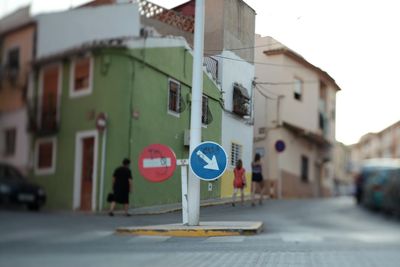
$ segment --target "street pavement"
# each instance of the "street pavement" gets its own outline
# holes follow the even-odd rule
[[[35,213],[20,211],[0,211],[0,266],[8,267],[27,266],[100,266],[232,266],[309,266],[321,267],[325,266],[354,267],[361,266],[400,267],[400,220],[365,210],[355,205],[351,198],[335,198],[331,199],[287,200],[268,200],[261,206],[251,207],[248,203],[242,206],[233,207],[227,204],[201,208],[201,221],[262,221],[265,229],[260,235],[251,236],[211,237],[189,238],[162,236],[142,236],[118,235],[113,231],[120,226],[137,226],[176,223],[181,222],[181,212],[177,212],[155,215],[135,215],[131,217],[120,215],[109,217],[103,214],[90,214],[66,212],[45,212]]]

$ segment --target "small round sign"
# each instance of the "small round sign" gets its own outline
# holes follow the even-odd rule
[[[148,180],[152,182],[161,182],[166,180],[172,176],[176,168],[176,158],[175,154],[172,149],[165,145],[161,144],[153,144],[144,148],[141,153],[139,157],[138,164],[140,174]]]
[[[276,140],[275,147],[276,151],[278,152],[282,152],[284,151],[286,146],[283,140],[278,140],[277,142]]]
[[[103,112],[102,112],[98,114],[96,118],[96,128],[99,130],[97,131],[103,132],[105,129],[107,125],[107,115]]]

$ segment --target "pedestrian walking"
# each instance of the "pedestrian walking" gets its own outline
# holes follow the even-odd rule
[[[261,205],[263,201],[264,189],[264,181],[262,173],[261,157],[260,154],[256,153],[255,156],[254,160],[252,163],[252,177],[251,194],[252,206],[255,206],[255,194],[257,190],[259,193],[259,204]]]
[[[132,189],[132,176],[130,168],[129,170],[130,160],[126,158],[122,161],[122,166],[115,169],[113,176],[112,187],[113,185],[113,197],[110,208],[109,215],[114,217],[114,211],[116,203],[124,205],[125,215],[130,216],[128,211],[129,207],[129,194]]]
[[[233,185],[234,189],[232,199],[232,206],[235,206],[236,201],[236,197],[238,190],[240,190],[241,196],[241,204],[245,203],[244,202],[244,188],[246,185],[245,169],[243,167],[243,163],[241,159],[239,159],[236,164],[236,166],[234,170],[234,176]]]

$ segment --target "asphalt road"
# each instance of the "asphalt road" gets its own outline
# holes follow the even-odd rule
[[[264,221],[264,233],[254,236],[193,238],[129,236],[120,236],[113,233],[116,227],[125,226],[176,223],[182,221],[180,212],[159,215],[135,216],[130,217],[98,215],[64,212],[45,212],[35,213],[20,211],[0,211],[0,266],[8,267],[21,266],[83,266],[87,267],[92,266],[215,266],[313,266],[317,267],[330,266],[347,267],[387,266],[400,267],[400,220],[388,217],[359,208],[348,198],[331,199],[267,201],[263,206],[250,207],[250,205],[232,207],[228,205],[201,208],[201,221]]]

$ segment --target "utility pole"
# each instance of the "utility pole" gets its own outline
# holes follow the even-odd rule
[[[202,102],[203,78],[203,60],[204,38],[204,0],[196,0],[195,11],[195,21],[194,44],[194,58],[193,65],[192,88],[191,114],[190,127],[190,155],[196,147],[201,143],[201,124]],[[200,179],[194,175],[191,169],[189,173],[188,190],[188,226],[194,226],[199,225],[200,201]]]

